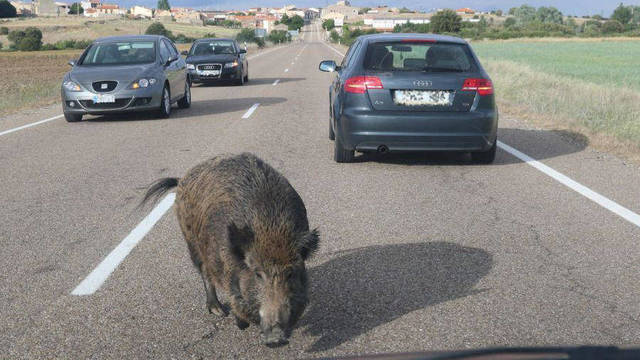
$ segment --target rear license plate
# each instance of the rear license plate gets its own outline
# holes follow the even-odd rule
[[[115,97],[114,95],[110,95],[106,94],[104,95],[94,95],[92,100],[95,104],[100,103],[115,103]]]
[[[396,90],[394,93],[394,103],[398,105],[411,106],[451,106],[453,101],[453,91],[434,91],[412,90]]]
[[[220,70],[202,70],[201,72],[200,70],[200,75],[205,76],[216,76],[220,75]]]

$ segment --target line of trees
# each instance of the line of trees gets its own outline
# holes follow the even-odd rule
[[[295,16],[290,17],[286,14],[284,14],[278,23],[281,23],[287,25],[289,30],[297,30],[299,31],[304,25],[304,19],[298,15],[293,15]]]

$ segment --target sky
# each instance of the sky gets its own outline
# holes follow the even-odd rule
[[[566,15],[588,15],[599,14],[606,17],[610,15],[621,0],[524,0],[520,1],[514,0],[352,0],[352,5],[362,7],[366,6],[370,7],[383,4],[393,7],[405,7],[425,11],[436,8],[453,8],[468,7],[479,10],[508,9],[525,3],[536,7],[543,6],[553,6],[558,8]],[[252,7],[280,7],[290,3],[300,7],[323,7],[338,0],[173,0],[169,0],[171,5],[177,7],[189,7],[219,9],[242,9]],[[146,6],[155,7],[157,0],[107,0],[104,2],[114,2],[127,7],[137,4]],[[640,5],[640,0],[622,0],[625,4],[634,5]]]

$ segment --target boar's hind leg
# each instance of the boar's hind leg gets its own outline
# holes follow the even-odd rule
[[[203,271],[201,271],[201,274],[205,289],[207,298],[207,306],[209,313],[215,314],[219,316],[223,317],[228,315],[228,313],[221,303],[219,301],[217,297],[216,292],[215,286],[210,283],[207,279]]]

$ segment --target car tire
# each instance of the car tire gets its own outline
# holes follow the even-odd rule
[[[331,140],[335,140],[335,133],[333,129],[332,124],[333,119],[331,115],[331,108],[330,111],[329,128],[329,139]]]
[[[64,113],[65,120],[68,122],[79,122],[82,120],[83,116],[82,114],[78,114]]]
[[[353,162],[354,158],[355,152],[354,150],[350,150],[344,149],[339,137],[336,137],[334,143],[334,161],[338,163],[348,163]]]
[[[191,95],[190,84],[187,80],[185,83],[185,92],[183,97],[178,102],[178,104],[179,108],[184,109],[189,108],[191,104]]]
[[[249,76],[248,67],[247,69],[247,73],[244,78],[244,82],[247,83],[249,82]]]
[[[472,151],[471,156],[473,163],[480,164],[490,164],[494,162],[496,154],[497,144],[497,140],[496,140],[493,145],[488,151],[480,152],[473,152]]]
[[[169,88],[166,84],[163,89],[161,103],[160,102],[160,107],[158,111],[158,114],[160,118],[166,118],[170,117],[171,111],[171,103],[170,90]]]
[[[242,76],[242,73],[240,79],[236,80],[236,85],[241,86],[243,86],[245,82],[244,80],[246,79]]]

